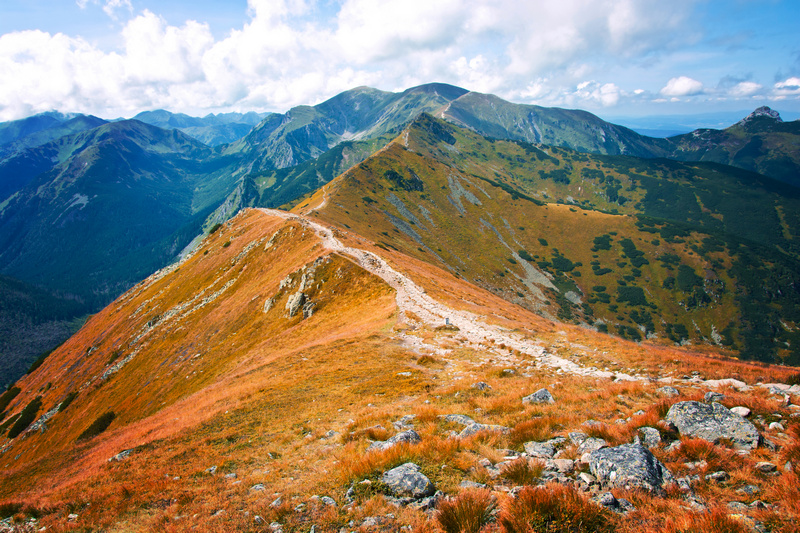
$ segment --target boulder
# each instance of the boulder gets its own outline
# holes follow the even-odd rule
[[[488,383],[484,382],[478,382],[474,384],[471,387],[480,391],[487,391],[492,389],[492,388]]]
[[[681,435],[698,438],[712,442],[717,442],[723,439],[727,439],[733,442],[734,446],[741,449],[752,449],[758,446],[760,436],[755,426],[749,421],[733,413],[725,407],[718,403],[709,404],[693,401],[686,401],[674,404],[667,413],[666,420],[676,426]]]
[[[755,466],[756,470],[763,473],[772,473],[777,471],[777,466],[769,462],[764,461],[758,462]]]
[[[434,486],[426,476],[420,472],[420,467],[413,463],[405,463],[384,473],[382,477],[382,482],[388,486],[394,496],[402,498],[410,498],[419,499],[431,496],[436,492]]]
[[[445,421],[458,424],[465,426],[469,426],[476,423],[472,418],[466,415],[460,414],[449,414],[441,416]]]
[[[551,458],[555,455],[556,451],[555,447],[550,442],[538,442],[533,441],[524,443],[525,452],[531,457],[540,458]]]
[[[742,406],[737,406],[730,409],[731,412],[745,418],[752,412],[749,408]]]
[[[500,431],[504,433],[510,429],[504,426],[498,425],[493,425],[474,423],[465,428],[458,434],[458,438],[464,438],[469,437],[483,431]]]
[[[420,442],[421,438],[415,430],[411,429],[397,434],[385,441],[377,441],[372,443],[366,451],[383,450],[388,449],[397,444],[402,443],[414,444]]]
[[[603,448],[607,447],[607,442],[603,439],[599,438],[589,437],[582,442],[579,447],[577,451],[578,454],[590,453]]]
[[[663,396],[672,397],[679,396],[680,394],[679,390],[671,386],[665,386],[658,389],[657,388],[657,392]]]
[[[706,403],[719,402],[723,401],[725,399],[725,395],[721,393],[713,391],[708,391],[704,396],[704,400]]]
[[[551,393],[546,389],[542,388],[532,394],[527,396],[522,399],[522,404],[536,404],[547,403],[551,404],[556,403]]]
[[[600,484],[604,486],[630,489],[637,488],[660,492],[665,484],[673,483],[674,479],[671,473],[649,450],[638,444],[627,444],[614,447],[597,450],[591,453],[589,459],[590,470]]]
[[[660,433],[656,428],[650,427],[640,427],[637,433],[636,439],[645,447],[650,448],[658,447],[661,443],[661,437]]]
[[[569,438],[572,443],[580,445],[582,443],[588,438],[587,434],[583,432],[576,431],[574,432],[569,432],[568,435]]]

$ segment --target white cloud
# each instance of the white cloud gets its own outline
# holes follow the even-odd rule
[[[790,78],[774,84],[774,92],[776,97],[800,96],[800,77],[790,77]]]
[[[396,91],[420,83],[440,81],[518,101],[602,109],[627,103],[684,97],[707,92],[701,82],[686,76],[674,77],[660,90],[641,81],[668,78],[648,74],[664,57],[679,63],[697,36],[691,11],[698,0],[561,0],[557,2],[506,0],[340,0],[249,0],[243,25],[215,39],[207,22],[191,20],[179,25],[170,24],[153,9],[140,12],[121,23],[117,50],[105,49],[81,38],[41,32],[18,32],[0,36],[0,71],[6,74],[0,88],[0,120],[19,117],[34,111],[52,109],[87,112],[109,117],[160,107],[194,114],[231,109],[283,111],[294,105],[317,102],[360,84]],[[133,8],[131,0],[75,0],[80,7],[96,6],[117,17]],[[720,97],[741,98],[761,94],[767,89],[752,81],[742,81],[719,93]],[[789,97],[798,90],[789,80],[775,85],[770,92]],[[622,82],[616,75],[635,64],[643,75]],[[314,18],[323,11],[330,15],[327,19]]]
[[[729,94],[734,98],[754,96],[762,91],[763,87],[762,85],[755,82],[748,81],[744,81],[738,83],[729,90]]]
[[[667,82],[667,85],[660,90],[660,93],[665,96],[674,97],[680,97],[696,95],[703,92],[703,85],[701,82],[686,76],[682,76],[678,77],[672,78]]]

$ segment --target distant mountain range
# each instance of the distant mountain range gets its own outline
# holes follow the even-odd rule
[[[162,111],[144,112],[134,119],[108,122],[94,117],[50,113],[0,125],[0,273],[77,301],[87,309],[96,310],[140,279],[192,249],[213,226],[226,221],[245,207],[295,205],[341,174],[379,153],[398,149],[396,139],[419,129],[418,116],[427,112],[426,124],[442,135],[462,139],[462,144],[437,141],[430,145],[443,152],[432,158],[467,175],[475,174],[537,202],[569,204],[591,212],[640,215],[690,226],[709,235],[721,233],[765,246],[785,266],[797,258],[793,236],[796,190],[763,177],[767,176],[798,186],[798,122],[784,122],[769,110],[761,110],[725,130],[702,130],[669,139],[649,138],[585,112],[510,103],[499,98],[443,84],[428,84],[395,94],[361,86],[315,106],[299,106],[283,114],[258,115],[254,113],[210,115],[201,119]],[[738,309],[732,302],[714,322],[716,331],[726,328]],[[709,323],[699,326],[696,335],[683,319],[687,334],[673,337],[697,340],[711,336]],[[534,309],[557,316],[563,305],[537,303],[521,299]],[[751,174],[728,167],[676,163],[668,160],[719,162],[762,174]],[[743,330],[733,329],[737,348],[745,345]],[[507,140],[518,144],[500,150],[493,140]],[[578,254],[573,263],[598,260]],[[475,275],[488,284],[488,271]],[[582,303],[592,297],[582,288]],[[590,321],[580,313],[572,313],[578,320]],[[742,206],[741,198],[758,199]]]

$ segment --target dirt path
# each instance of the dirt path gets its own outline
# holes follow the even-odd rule
[[[327,249],[347,256],[364,269],[379,277],[396,290],[397,304],[401,312],[413,312],[425,323],[431,326],[441,326],[447,322],[459,328],[461,335],[474,347],[493,352],[493,355],[507,355],[508,347],[531,356],[544,365],[567,373],[584,376],[635,380],[642,379],[623,374],[588,368],[563,358],[550,354],[530,340],[494,325],[487,324],[480,319],[478,315],[465,311],[455,309],[435,300],[409,278],[391,267],[384,259],[372,252],[343,245],[334,235],[331,229],[307,218],[283,211],[271,209],[260,209],[266,214],[289,220],[295,220],[314,230]],[[507,349],[502,352],[493,346],[504,344]]]

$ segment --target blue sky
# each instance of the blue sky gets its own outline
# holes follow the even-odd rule
[[[747,110],[766,104],[795,118],[800,112],[800,3],[796,0],[558,0],[255,0],[222,2],[215,0],[1,0],[0,15],[0,120],[9,120],[52,109],[93,114],[106,118],[129,117],[143,110],[162,108],[197,115],[227,111],[284,111],[295,105],[318,103],[342,91],[364,84],[393,92],[432,81],[452,83],[471,90],[493,93],[514,102],[587,109],[604,117],[705,113]]]

